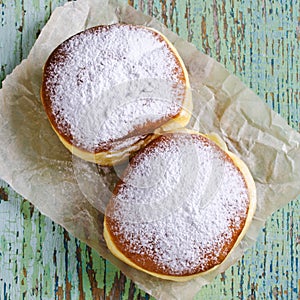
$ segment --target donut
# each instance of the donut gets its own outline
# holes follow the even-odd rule
[[[167,38],[157,31],[148,27],[122,24],[115,24],[90,28],[71,37],[59,45],[51,54],[44,65],[41,92],[41,99],[52,127],[65,147],[73,153],[83,159],[103,165],[113,165],[123,161],[157,136],[158,132],[184,127],[189,121],[192,108],[192,104],[189,81],[187,71],[177,51]]]
[[[137,269],[162,279],[177,281],[186,281],[217,269],[222,264],[244,236],[251,222],[256,206],[256,192],[255,185],[250,172],[244,163],[234,154],[228,150],[224,142],[215,136],[204,135],[190,130],[181,130],[176,132],[172,131],[159,135],[133,157],[117,185],[107,206],[104,221],[104,237],[111,253],[124,262]]]

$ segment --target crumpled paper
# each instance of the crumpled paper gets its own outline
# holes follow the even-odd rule
[[[255,241],[257,233],[270,214],[298,196],[300,192],[300,135],[286,124],[283,119],[271,110],[248,88],[216,61],[200,52],[192,45],[171,32],[156,20],[116,1],[94,0],[80,0],[56,9],[41,33],[27,58],[5,79],[0,94],[0,177],[12,186],[17,192],[30,201],[43,213],[98,251],[100,255],[109,260],[143,289],[158,299],[191,299],[203,285],[212,281],[214,277],[234,263]],[[230,150],[245,161],[253,175],[257,188],[258,204],[254,219],[246,235],[221,268],[209,274],[184,283],[178,283],[155,278],[129,267],[110,254],[103,238],[103,212],[111,188],[116,179],[115,171],[108,168],[100,168],[73,157],[63,146],[51,128],[41,103],[39,96],[42,76],[42,68],[47,58],[54,48],[67,38],[84,29],[100,24],[110,24],[119,22],[137,24],[141,24],[158,29],[174,44],[184,61],[189,73],[192,88],[194,105],[193,116],[189,127],[205,133],[214,132],[222,136]],[[82,174],[94,174],[95,176],[86,176],[81,180]]]

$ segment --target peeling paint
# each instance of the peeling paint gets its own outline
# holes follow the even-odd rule
[[[8,194],[5,189],[5,188],[0,186],[0,202],[1,200],[6,201],[8,201]]]

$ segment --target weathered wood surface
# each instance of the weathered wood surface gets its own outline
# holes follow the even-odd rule
[[[299,71],[300,51],[300,3],[296,0],[283,0],[279,1],[257,0],[204,1],[196,0],[129,0],[130,4],[157,18],[182,37],[194,43],[198,48],[224,64],[227,68],[255,91],[271,107],[285,118],[294,129],[299,130],[300,75]],[[149,299],[148,295],[141,291],[111,264],[100,257],[95,252],[38,212],[31,204],[18,195],[5,183],[0,180],[0,299]],[[299,233],[300,203],[298,198],[274,214],[260,233],[257,243],[238,263],[201,290],[196,299],[300,299],[299,252],[300,237]],[[67,0],[0,0],[1,13],[0,38],[0,48],[1,82],[28,53],[40,31],[55,7],[64,4]]]

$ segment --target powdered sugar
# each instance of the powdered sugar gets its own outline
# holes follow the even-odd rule
[[[246,217],[249,203],[247,187],[242,175],[228,156],[205,139],[185,134],[172,134],[160,139],[155,147],[146,147],[142,154],[136,156],[132,164],[128,169],[116,196],[111,200],[114,208],[107,211],[108,216],[112,221],[110,230],[118,242],[119,246],[126,255],[133,257],[136,263],[143,267],[149,266],[149,257],[155,264],[154,271],[171,275],[186,275],[205,270],[221,262],[228,253],[228,245],[234,242],[242,228]]]
[[[136,129],[142,128],[145,124],[151,122],[164,121],[174,116],[180,111],[185,92],[185,87],[182,81],[182,72],[174,55],[170,50],[166,42],[157,34],[145,28],[128,25],[101,27],[83,32],[64,42],[57,50],[46,66],[45,72],[49,75],[45,85],[50,98],[53,113],[58,130],[71,135],[73,144],[92,152],[100,146],[135,134]],[[140,132],[136,134],[144,134],[148,132]]]

